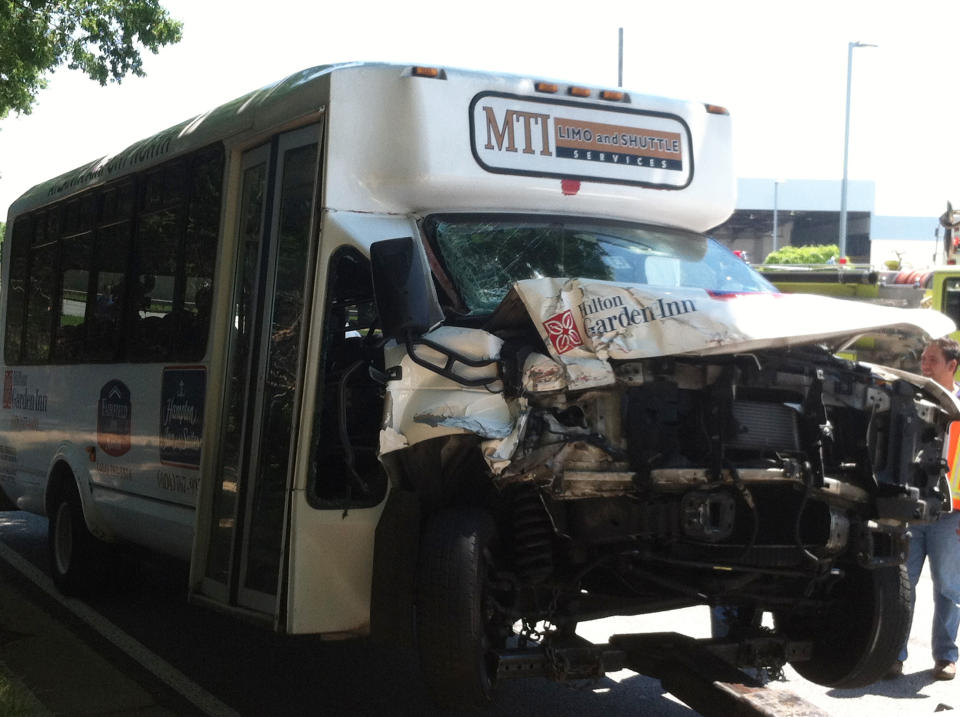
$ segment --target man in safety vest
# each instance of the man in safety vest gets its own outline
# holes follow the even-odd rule
[[[931,675],[938,680],[951,680],[955,678],[958,653],[956,641],[960,619],[960,484],[960,461],[955,459],[958,437],[951,431],[947,456],[950,465],[950,480],[953,511],[942,515],[932,523],[910,525],[910,543],[907,565],[911,587],[911,600],[915,600],[915,591],[925,559],[929,563],[934,595],[934,610],[931,643],[935,664]],[[924,350],[921,359],[921,373],[960,397],[960,387],[954,380],[960,358],[960,343],[948,338],[941,338],[930,342]],[[906,640],[901,647],[898,659],[887,674],[888,679],[902,675],[903,663],[907,657]]]

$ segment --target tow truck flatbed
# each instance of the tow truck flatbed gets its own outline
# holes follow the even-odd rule
[[[810,648],[808,643],[786,641],[780,638],[761,637],[735,642],[719,639],[696,639],[675,632],[634,635],[612,635],[608,643],[596,644],[574,635],[563,638],[561,642],[499,652],[497,678],[542,677],[559,681],[600,678],[607,672],[626,668],[661,681],[663,688],[705,717],[830,717],[828,713],[788,690],[770,688],[750,674],[738,668],[736,664],[767,663],[781,664],[790,660],[802,659]]]

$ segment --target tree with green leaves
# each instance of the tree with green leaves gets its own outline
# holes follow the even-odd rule
[[[45,87],[49,73],[62,65],[80,70],[104,86],[108,81],[119,82],[127,75],[144,76],[141,53],[145,49],[156,54],[162,46],[178,42],[181,38],[182,24],[173,19],[157,0],[0,0],[0,120],[12,112],[28,115],[39,91]]]

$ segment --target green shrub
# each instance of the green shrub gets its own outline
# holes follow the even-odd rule
[[[21,684],[14,680],[2,665],[0,665],[0,713],[6,717],[30,717],[36,714],[39,706],[33,696],[29,694]]]
[[[765,264],[822,264],[839,257],[839,247],[834,244],[829,245],[791,246],[785,246],[769,254],[764,261]]]

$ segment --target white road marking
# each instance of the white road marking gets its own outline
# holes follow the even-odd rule
[[[90,627],[203,712],[212,717],[240,717],[239,713],[229,707],[97,612],[79,600],[63,596],[56,589],[48,576],[0,541],[0,557]]]

